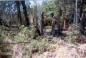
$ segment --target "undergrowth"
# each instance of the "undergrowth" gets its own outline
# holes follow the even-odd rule
[[[50,51],[48,50],[53,48],[52,47],[51,44],[53,44],[53,40],[52,42],[48,41],[50,40],[48,39],[45,37],[46,38],[39,36],[34,39],[34,36],[38,35],[37,34],[35,30],[34,26],[29,28],[29,27],[22,26],[19,28],[19,32],[17,34],[13,35],[10,33],[6,34],[5,32],[7,31],[5,30],[2,31],[4,32],[0,31],[1,32],[2,32],[0,35],[0,40],[2,41],[6,40],[4,39],[9,39],[13,41],[14,42],[27,42],[29,43],[24,43],[23,46],[24,47],[23,51],[23,55],[26,55],[23,57],[25,58],[25,56],[29,55],[27,56],[30,58],[32,57],[30,56],[34,53],[42,53],[46,51]],[[3,40],[1,40],[1,39],[2,39]],[[8,40],[8,42],[9,42],[9,41]]]

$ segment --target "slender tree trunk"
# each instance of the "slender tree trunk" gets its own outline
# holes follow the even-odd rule
[[[20,24],[22,24],[21,12],[20,9],[20,1],[15,1],[17,7],[18,17]]]
[[[25,1],[21,1],[21,3],[23,7],[23,11],[25,18],[25,22],[26,24],[24,25],[28,26],[30,25],[30,24],[27,12],[26,8]]]
[[[44,12],[42,12],[41,17],[41,35],[45,34],[44,33],[43,31],[44,27]]]
[[[83,12],[83,8],[84,4],[83,1],[81,1],[80,6],[80,17],[81,17]]]
[[[41,35],[38,25],[38,21],[37,12],[37,4],[34,8],[33,12],[34,16],[34,20],[33,18],[34,22],[34,24],[36,29],[36,33],[39,35]]]

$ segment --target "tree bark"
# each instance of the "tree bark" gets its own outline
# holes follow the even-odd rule
[[[28,26],[30,25],[30,24],[27,12],[26,8],[25,1],[21,1],[21,3],[23,7],[23,11],[25,18],[25,22],[26,24],[24,25]]]
[[[41,35],[45,34],[44,33],[43,31],[44,27],[44,12],[42,12],[41,17]]]
[[[20,8],[20,1],[15,1],[17,8],[17,10],[18,14],[17,14],[20,24],[22,24],[22,21]]]

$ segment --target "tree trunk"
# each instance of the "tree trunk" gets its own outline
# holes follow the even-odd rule
[[[23,7],[23,11],[25,18],[25,22],[26,24],[24,25],[28,26],[30,25],[30,24],[27,12],[26,8],[25,1],[21,1],[21,3]]]
[[[44,25],[44,12],[42,12],[41,17],[41,35],[45,34],[43,33]]]
[[[17,13],[20,24],[22,24],[22,21],[20,8],[20,1],[15,1],[17,8],[18,15]]]

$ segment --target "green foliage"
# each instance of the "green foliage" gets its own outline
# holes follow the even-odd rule
[[[69,34],[65,39],[67,40],[67,42],[75,44],[77,43],[76,40],[80,34],[78,30],[74,30],[70,33]]]
[[[0,36],[0,42],[2,42],[4,37],[1,33]]]
[[[49,0],[46,4],[44,1],[43,6],[44,7],[42,7],[44,12],[47,12],[45,13],[50,12],[54,12],[55,14],[56,10],[56,6],[54,2],[55,1]]]
[[[55,47],[54,45],[53,47],[54,43],[52,42],[50,42],[48,38],[39,37],[36,39],[32,39],[30,43],[26,44],[25,45],[25,51],[26,49],[25,53],[26,51],[28,52],[24,54],[28,55],[29,58],[31,58],[32,54],[36,53],[40,54],[46,51],[49,51],[56,48]]]
[[[34,37],[35,35],[35,28],[34,27],[30,28],[28,27],[22,26],[20,27],[20,31],[15,37],[14,35],[14,40],[18,42],[21,42],[28,41]]]
[[[0,41],[1,43],[4,39],[5,37],[6,39],[7,34],[5,33],[6,31],[2,28],[6,28],[4,26],[0,26]]]
[[[37,50],[37,52],[41,53],[45,51],[49,48],[49,43],[46,39],[43,39],[39,40],[33,40],[29,45],[31,46],[29,47],[31,51],[32,49],[32,52],[36,52],[34,51]]]

